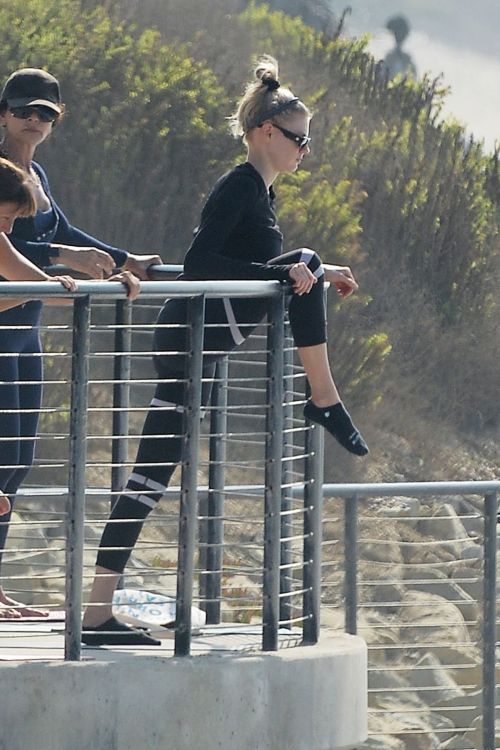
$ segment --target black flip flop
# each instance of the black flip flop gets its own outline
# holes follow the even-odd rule
[[[129,626],[113,617],[99,625],[91,627],[82,626],[82,642],[87,645],[92,646],[110,645],[127,646],[154,646],[161,645],[161,641],[152,637],[142,630],[138,630]]]

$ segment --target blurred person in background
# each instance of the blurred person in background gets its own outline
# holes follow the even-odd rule
[[[395,43],[395,47],[387,54],[382,63],[382,69],[390,80],[399,75],[405,77],[417,78],[417,71],[414,63],[410,55],[402,50],[402,46],[409,34],[410,30],[410,26],[407,20],[404,16],[394,16],[389,19],[386,24],[386,28],[394,34]]]

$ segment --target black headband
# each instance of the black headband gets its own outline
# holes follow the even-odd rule
[[[262,123],[266,120],[271,118],[284,111],[301,100],[297,97],[294,97],[273,107],[266,111],[259,119],[253,127],[256,127]]]

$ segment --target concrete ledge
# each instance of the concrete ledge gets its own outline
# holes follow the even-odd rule
[[[70,663],[20,663],[0,665],[0,750],[346,750],[362,744],[367,734],[367,677],[366,646],[362,638],[340,634],[323,636],[317,646],[301,646],[272,653],[207,655],[185,658],[140,657],[109,653],[109,661]]]

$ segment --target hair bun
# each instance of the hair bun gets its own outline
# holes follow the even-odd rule
[[[268,78],[262,79],[262,84],[267,87],[268,91],[273,91],[279,88],[281,84],[280,84],[279,80],[269,77]]]

